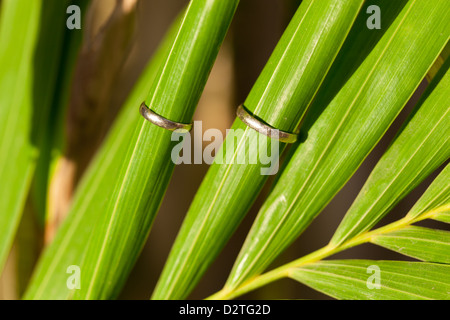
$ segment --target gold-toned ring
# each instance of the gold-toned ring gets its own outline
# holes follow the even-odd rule
[[[185,124],[172,121],[165,118],[161,116],[153,111],[143,102],[140,107],[140,113],[145,119],[153,124],[170,131],[182,130],[191,131],[192,127],[192,124]]]
[[[240,105],[237,110],[237,115],[243,123],[244,123],[249,127],[260,133],[265,135],[273,139],[276,139],[284,143],[295,143],[299,135],[279,130],[268,125],[257,119],[247,111],[243,105]]]

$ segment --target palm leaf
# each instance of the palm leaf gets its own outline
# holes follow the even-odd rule
[[[53,171],[56,158],[61,153],[61,149],[64,142],[64,120],[68,106],[70,88],[77,58],[83,37],[83,30],[70,30],[65,27],[66,9],[69,5],[76,5],[80,7],[81,12],[85,12],[89,4],[89,0],[77,0],[63,1],[51,0],[44,2],[46,8],[56,1],[61,5],[56,6],[52,5],[54,9],[47,12],[43,19],[46,23],[41,27],[40,34],[51,35],[55,25],[54,19],[58,16],[58,22],[63,32],[62,37],[62,41],[59,48],[59,56],[57,60],[49,60],[48,65],[44,64],[40,64],[36,73],[45,75],[50,69],[55,68],[55,74],[54,85],[52,88],[52,99],[50,103],[47,119],[42,119],[40,126],[44,128],[39,146],[39,157],[37,161],[34,179],[32,184],[31,195],[34,208],[37,212],[39,220],[42,224],[45,224],[47,216],[48,195],[49,181]],[[49,47],[55,47],[54,40],[54,36],[49,36],[47,42],[39,45],[37,54],[45,57],[49,51]]]
[[[2,2],[0,24],[0,63],[2,70],[0,81],[0,179],[3,183],[0,189],[2,196],[0,203],[0,270],[1,270],[13,240],[36,167],[37,160],[40,154],[40,149],[45,148],[46,143],[51,106],[55,98],[54,90],[59,84],[57,83],[59,62],[63,59],[61,53],[64,41],[66,16],[65,11],[70,1],[45,1],[39,0],[33,1],[18,0]]]
[[[381,246],[400,253],[409,256],[425,261],[450,264],[450,232],[430,229],[421,227],[410,226],[406,228],[388,233],[379,235],[372,238],[371,242]]]
[[[316,101],[306,122],[311,124],[306,141],[298,147],[275,187],[261,209],[235,264],[225,289],[231,290],[244,281],[261,272],[290,244],[295,240],[347,181],[380,139],[413,93],[448,40],[450,32],[448,23],[450,4],[446,1],[438,1],[431,7],[427,1],[415,0],[407,3],[388,30],[363,62],[335,96],[327,97],[327,88],[323,87],[325,97]],[[324,110],[318,102],[332,100]],[[340,73],[329,73],[331,79],[340,79]],[[343,55],[347,49],[344,45]]]
[[[295,131],[343,42],[362,4],[362,1],[304,1],[293,18],[244,104],[256,116],[272,126],[287,131]],[[187,296],[229,239],[255,200],[267,179],[267,175],[262,174],[262,168],[268,169],[261,162],[254,164],[238,164],[234,161],[225,164],[216,161],[210,169],[195,197],[168,259],[152,298],[157,299],[179,299]],[[243,130],[244,134],[234,142],[234,138],[227,138],[220,152],[233,159],[258,159],[264,149],[273,149],[270,139],[260,135],[257,147],[247,142],[253,131],[238,119],[233,126],[232,130]],[[272,161],[279,161],[272,152]]]
[[[299,268],[324,259],[344,250],[366,243],[370,242],[418,259],[432,262],[447,263],[450,257],[449,242],[449,233],[446,231],[434,230],[411,225],[426,219],[433,219],[441,214],[449,211],[448,194],[448,188],[442,186],[443,180],[447,183],[449,164],[433,182],[409,213],[404,218],[371,231],[364,232],[339,245],[330,244],[305,256],[251,279],[237,288],[231,290],[227,287],[210,297],[211,299],[236,297],[264,285],[290,275],[292,271]]]
[[[446,231],[436,230],[420,227],[411,226],[397,230],[376,234],[369,239],[373,243],[412,257],[429,262],[450,263],[450,233]],[[430,219],[435,219],[441,215],[449,211],[449,179],[450,165],[449,163],[416,203],[403,220],[413,222],[417,220]]]
[[[450,207],[446,212],[442,212],[436,215],[433,219],[443,222],[448,223],[450,223]]]
[[[417,202],[409,212],[407,216],[409,219],[413,219],[428,211],[429,211],[433,208],[441,207],[444,210],[440,210],[428,218],[444,221],[442,222],[449,222],[448,218],[450,211],[449,205],[450,201],[450,164],[447,164],[446,166],[439,175],[433,182],[421,198]]]
[[[117,295],[144,245],[155,216],[158,210],[174,169],[174,164],[171,160],[172,151],[175,144],[171,139],[171,132],[141,119],[130,141],[127,152],[121,157],[115,160],[122,164],[114,190],[97,224],[86,251],[85,259],[80,266],[84,273],[84,284],[74,295],[74,299],[106,299]],[[194,111],[237,7],[238,0],[228,1],[210,0],[206,1],[192,0],[187,10],[170,52],[150,90],[146,103],[153,111],[168,119],[183,123],[191,123]]]
[[[448,276],[450,266],[446,265],[427,263],[392,261],[348,260],[337,260],[335,261],[324,261],[307,265],[292,271],[291,278],[333,297],[339,299],[389,300],[448,299],[450,292],[450,280]],[[376,282],[369,278],[379,270],[379,289],[375,286]]]
[[[85,250],[97,221],[113,190],[115,181],[117,180],[120,163],[114,160],[119,156],[124,153],[137,125],[141,120],[136,108],[146,97],[161,64],[168,53],[178,30],[180,21],[176,21],[167,34],[145,69],[123,107],[122,111],[110,131],[102,146],[77,189],[69,214],[53,241],[44,252],[35,270],[33,278],[25,295],[25,299],[68,299],[72,293],[68,289],[66,284],[67,276],[66,270],[71,265],[81,265],[85,254]]]
[[[384,216],[389,212],[391,208],[450,157],[450,138],[448,134],[450,130],[450,71],[447,70],[444,76],[435,88],[429,88],[433,91],[429,94],[425,93],[424,97],[413,116],[377,164],[355,201],[352,205],[333,237],[331,244],[337,245],[371,228]]]

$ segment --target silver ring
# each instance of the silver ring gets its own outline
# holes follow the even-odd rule
[[[140,107],[140,114],[148,121],[160,127],[170,131],[182,130],[191,131],[192,127],[192,124],[185,124],[172,121],[165,118],[159,115],[146,106],[148,105],[146,105],[144,101]]]
[[[248,112],[242,104],[237,110],[237,115],[243,123],[244,123],[248,126],[256,131],[273,139],[276,139],[284,143],[295,143],[297,140],[298,136],[299,135],[279,130],[268,125],[264,123],[257,119]]]

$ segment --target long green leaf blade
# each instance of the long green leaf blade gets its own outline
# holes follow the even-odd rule
[[[54,59],[50,59],[45,63],[41,63],[36,68],[36,74],[53,74],[54,76],[51,80],[47,79],[44,83],[51,83],[52,87],[51,96],[49,102],[49,110],[46,118],[42,117],[39,121],[39,125],[43,128],[39,145],[40,150],[36,168],[36,173],[33,180],[31,196],[40,221],[44,226],[45,222],[45,217],[49,172],[51,168],[52,159],[55,153],[59,153],[60,144],[62,144],[64,139],[63,126],[67,108],[71,81],[77,57],[83,37],[83,30],[71,30],[66,27],[66,9],[71,5],[78,5],[83,14],[89,5],[89,0],[65,0],[61,1],[57,0],[44,1],[44,8],[52,6],[52,10],[46,10],[45,14],[42,18],[45,22],[41,28],[40,32],[45,41],[39,45],[36,54],[45,57],[49,55],[49,48],[58,49],[59,56]],[[58,17],[58,26],[63,32],[60,34],[53,31],[55,27],[55,17]],[[56,35],[60,36],[61,42],[57,45],[54,41]],[[36,87],[36,91],[41,91],[42,89]],[[55,6],[52,2],[59,4]]]
[[[440,210],[433,215],[429,217],[433,219],[438,220],[449,223],[450,221],[450,182],[450,164],[447,164],[446,166],[438,176],[428,188],[426,191],[409,212],[407,215],[408,218],[413,219],[419,216],[424,213],[428,212],[435,208],[442,208],[445,210]],[[443,208],[446,206],[446,210]]]
[[[400,230],[378,235],[372,238],[370,242],[381,246],[408,256],[416,258],[424,261],[450,264],[450,232],[425,228],[421,227],[411,226]]]
[[[16,1],[4,1],[2,4],[0,22],[0,64],[1,68],[0,83],[0,180],[2,184],[0,188],[1,197],[0,206],[0,270],[1,270],[15,234],[35,170],[40,148],[46,143],[45,138],[46,124],[50,115],[49,110],[54,98],[58,72],[58,63],[61,58],[61,52],[64,40],[66,11],[69,1],[48,1],[38,0],[34,1],[18,0]]]
[[[450,70],[445,75],[436,87],[419,106],[413,117],[388,149],[376,166],[337,230],[331,241],[331,245],[337,245],[371,228],[383,217],[406,195],[450,157],[450,113]]]
[[[29,140],[32,123],[32,79],[31,74],[33,66],[32,62],[34,50],[37,41],[41,4],[40,0],[30,4],[26,1],[9,1],[2,4],[0,22],[0,64],[2,68],[2,75],[0,79],[0,162],[0,177],[2,182],[0,208],[0,270],[2,269],[11,246],[14,234],[17,227],[24,204],[26,193],[30,183],[37,151]],[[17,40],[12,38],[18,35],[25,35]]]
[[[172,140],[172,132],[159,127],[142,119],[131,140],[129,149],[123,158],[117,160],[123,163],[114,191],[97,225],[87,250],[86,258],[81,267],[84,273],[84,286],[74,294],[74,299],[106,299],[116,296],[132,268],[144,244],[169,182],[175,165],[172,160],[172,152],[176,144]],[[191,123],[194,112],[226,33],[229,27],[238,4],[238,0],[225,1],[217,0],[191,0],[171,50],[152,87],[146,103],[152,110],[167,119],[183,123]]]
[[[161,65],[168,54],[179,27],[180,21],[176,21],[173,25],[144,71],[124,105],[122,111],[110,131],[105,141],[78,187],[68,216],[58,232],[54,240],[44,252],[37,266],[32,280],[25,295],[25,299],[68,299],[72,293],[67,287],[66,282],[68,278],[66,271],[70,265],[81,265],[86,252],[86,248],[95,225],[114,189],[114,183],[118,177],[120,165],[115,159],[125,152],[132,137],[136,126],[140,123],[141,118],[136,108],[146,97]]]
[[[450,279],[448,275],[450,271],[450,265],[415,262],[358,260],[338,260],[334,261],[325,261],[303,266],[292,271],[290,277],[328,295],[338,299],[353,300],[359,299],[366,300],[395,300],[450,299]],[[376,280],[377,275],[381,276]]]
[[[407,3],[369,55],[336,94],[335,87],[323,87],[311,109],[311,113],[307,117],[305,125],[308,129],[306,141],[299,145],[276,185],[261,209],[241,251],[224,290],[231,290],[244,281],[261,272],[288,246],[294,241],[344,185],[356,170],[383,135],[407,102],[446,43],[450,34],[449,15],[450,3],[446,1],[437,1],[433,7],[425,0],[412,0]],[[347,74],[347,70],[336,68],[335,73],[330,72],[329,77],[335,81]],[[352,66],[352,60],[346,60],[345,52],[354,50],[352,43],[342,49],[343,61]],[[331,101],[325,109],[323,103]]]
[[[356,16],[362,5],[362,1],[309,1],[304,1],[293,18],[244,104],[256,116],[272,126],[287,131],[296,131],[309,105],[344,41]],[[262,175],[261,168],[266,168],[262,163],[252,164],[220,163],[216,161],[209,170],[190,208],[181,230],[174,245],[152,298],[157,299],[179,299],[187,296],[224,246],[251,206],[267,179],[267,175]],[[231,152],[231,159],[251,159],[253,155],[261,155],[264,149],[272,148],[271,141],[263,136],[259,136],[259,147],[245,143],[254,132],[238,119],[233,126],[232,130],[243,130],[243,135],[237,139],[236,147]],[[234,143],[234,138],[228,137],[221,148],[229,156],[228,146]],[[272,154],[272,161],[278,162],[277,158]]]
[[[448,211],[437,214],[433,219],[439,221],[447,223],[450,223],[450,207]]]

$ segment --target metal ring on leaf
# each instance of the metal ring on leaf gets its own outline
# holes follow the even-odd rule
[[[284,143],[295,143],[299,135],[279,130],[268,125],[257,119],[247,111],[243,105],[240,105],[237,110],[237,115],[240,119],[243,122],[249,127],[264,135],[265,135],[273,139],[276,139]]]
[[[165,118],[159,115],[153,111],[143,102],[140,107],[140,113],[145,119],[153,124],[170,131],[182,130],[191,131],[192,127],[192,124],[185,124],[172,121]]]

